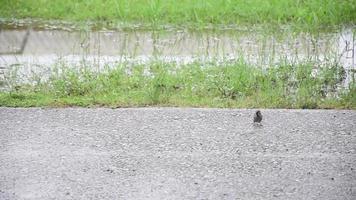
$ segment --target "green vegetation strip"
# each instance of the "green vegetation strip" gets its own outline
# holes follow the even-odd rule
[[[252,67],[242,62],[238,62],[219,64],[206,64],[196,63],[181,65],[155,62],[150,64],[130,66],[123,64],[109,68],[99,73],[93,72],[86,67],[76,68],[63,66],[55,70],[46,81],[35,80],[33,84],[19,84],[15,81],[5,80],[4,84],[9,90],[5,92],[0,92],[0,106],[22,107],[41,106],[52,106],[56,107],[69,106],[96,106],[119,107],[154,106],[218,107],[239,108],[252,108],[256,107],[271,108],[337,108],[356,109],[356,85],[354,80],[344,89],[340,88],[341,83],[345,80],[345,70],[337,65],[321,66],[316,73],[311,64],[293,65],[288,64],[271,67],[267,69]]]
[[[122,23],[139,24],[162,25],[173,25],[197,27],[211,25],[232,25],[273,24],[280,25],[291,24],[300,27],[307,28],[319,28],[327,26],[354,24],[356,23],[356,0],[247,0],[150,0],[90,0],[84,1],[62,0],[0,0],[0,17],[5,18],[14,18],[18,19],[27,18],[37,18],[50,20],[54,19],[58,20],[81,21],[103,21],[109,23]]]

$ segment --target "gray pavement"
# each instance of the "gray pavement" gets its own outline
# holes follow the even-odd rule
[[[53,109],[29,108],[0,108],[0,200],[35,199],[169,199],[349,199],[356,199],[356,111],[336,110],[262,110],[264,126],[253,126],[252,119],[254,110],[167,108],[90,109],[78,108]]]

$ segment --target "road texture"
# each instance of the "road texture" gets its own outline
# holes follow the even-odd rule
[[[252,122],[254,110],[206,109],[172,108],[86,109],[80,108],[48,109],[34,108],[28,109],[0,108],[0,200],[34,199],[38,200],[57,199],[221,199],[347,199],[352,200],[356,199],[356,111],[334,110],[262,110],[264,126],[254,126]]]

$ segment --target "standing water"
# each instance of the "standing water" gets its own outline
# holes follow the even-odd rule
[[[48,73],[55,64],[62,63],[72,66],[85,65],[98,69],[106,65],[113,66],[118,63],[126,62],[137,63],[142,63],[154,61],[160,61],[180,63],[215,61],[228,61],[242,59],[247,63],[256,66],[272,66],[281,63],[301,63],[309,62],[318,64],[333,63],[343,66],[346,72],[355,71],[355,30],[351,27],[334,32],[313,34],[284,31],[276,34],[267,34],[260,31],[233,30],[201,31],[174,30],[156,31],[131,30],[125,31],[89,31],[67,30],[25,29],[19,29],[8,27],[0,31],[0,77],[15,68],[24,77],[34,73]]]

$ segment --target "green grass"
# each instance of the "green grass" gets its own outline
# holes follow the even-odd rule
[[[355,26],[356,20],[356,0],[247,0],[149,0],[87,0],[83,1],[63,0],[0,0],[0,17],[5,18],[14,18],[18,19],[27,18],[53,19],[75,21],[99,21],[109,23],[147,24],[152,25],[168,25],[198,27],[210,25],[249,25],[258,24],[281,25],[291,24],[299,27],[310,28],[318,28],[351,24]]]
[[[268,70],[250,66],[241,61],[237,62],[219,64],[213,63],[209,64],[193,63],[179,66],[174,64],[157,62],[144,65],[137,65],[133,67],[128,67],[123,64],[112,67],[100,73],[95,73],[85,68],[71,68],[63,66],[59,68],[45,81],[38,81],[31,85],[19,84],[14,81],[5,80],[10,91],[0,93],[0,106],[22,107],[41,106],[53,106],[57,107],[68,106],[96,106],[119,107],[154,106],[218,107],[229,108],[312,108],[335,108],[356,109],[356,83],[352,81],[346,89],[338,89],[345,76],[345,72],[341,66],[331,64],[327,66],[320,67],[316,75],[312,73],[313,65],[308,63],[296,65],[284,64],[269,67]]]

